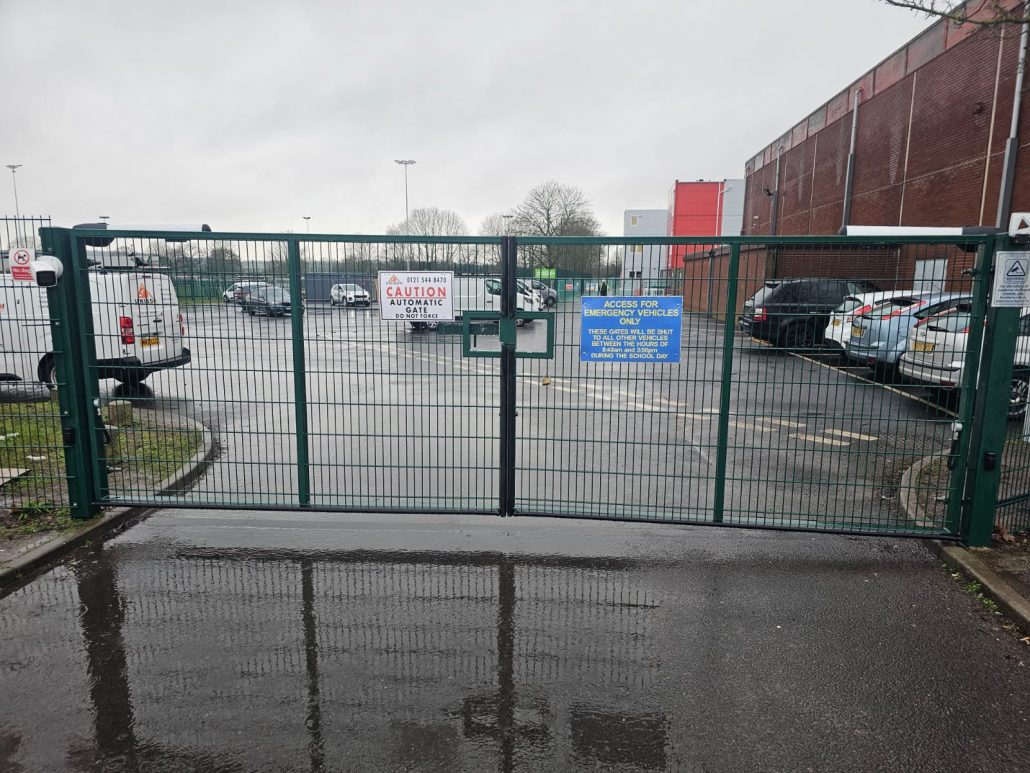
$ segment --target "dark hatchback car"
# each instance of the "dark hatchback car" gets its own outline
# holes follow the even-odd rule
[[[832,311],[849,295],[877,291],[877,287],[869,281],[826,278],[770,280],[745,303],[739,322],[741,330],[754,337],[771,342],[779,346],[793,348],[811,348],[820,344]]]
[[[243,302],[244,311],[250,315],[283,316],[291,312],[291,300],[287,291],[277,287],[261,287],[252,289]]]

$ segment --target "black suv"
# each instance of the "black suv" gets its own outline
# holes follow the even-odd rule
[[[868,281],[825,278],[770,280],[744,304],[743,313],[739,321],[740,328],[747,334],[783,347],[798,348],[812,348],[821,342],[832,311],[849,295],[877,291],[877,287]]]

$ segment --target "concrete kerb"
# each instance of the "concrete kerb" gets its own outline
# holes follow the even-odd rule
[[[96,520],[66,532],[59,533],[53,538],[0,566],[0,590],[24,578],[78,547],[102,536],[130,525],[132,520],[145,514],[154,508],[146,507],[119,507],[106,512]],[[184,466],[171,476],[160,482],[154,492],[162,496],[175,495],[199,477],[216,454],[216,447],[213,434],[204,424],[176,416],[176,421],[190,426],[203,434],[202,447]]]
[[[960,546],[944,544],[939,541],[928,541],[928,546],[940,560],[952,568],[962,572],[979,583],[983,593],[997,603],[998,607],[1017,625],[1024,634],[1030,635],[1030,600],[1024,597],[983,561],[972,550]]]
[[[946,544],[938,540],[926,540],[925,544],[937,558],[952,568],[961,572],[979,583],[984,594],[998,604],[999,608],[1017,625],[1024,634],[1030,635],[1030,601],[1024,597],[969,549],[958,545]],[[932,526],[932,519],[928,519],[924,510],[919,506],[913,482],[925,466],[946,456],[947,450],[923,457],[906,470],[900,482],[899,501],[902,511],[919,526]]]

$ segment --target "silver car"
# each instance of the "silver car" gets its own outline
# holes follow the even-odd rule
[[[851,334],[847,342],[845,351],[849,359],[883,370],[895,368],[908,343],[908,332],[919,321],[971,298],[967,293],[920,293],[894,297],[875,305],[865,313],[855,315],[852,321]]]

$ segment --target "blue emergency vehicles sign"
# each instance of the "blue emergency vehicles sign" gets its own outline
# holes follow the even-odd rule
[[[614,297],[583,297],[581,315],[580,360],[584,362],[657,362],[676,363],[680,362],[683,303],[682,297]]]

